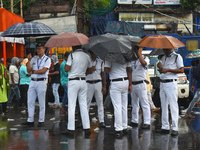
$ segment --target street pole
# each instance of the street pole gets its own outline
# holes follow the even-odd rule
[[[11,11],[13,14],[13,0],[11,0]]]
[[[21,16],[23,19],[23,11],[22,0],[20,0],[20,8]]]

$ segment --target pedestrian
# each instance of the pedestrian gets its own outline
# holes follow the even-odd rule
[[[8,71],[11,64],[11,59],[9,58],[7,59],[6,60],[6,65]]]
[[[110,82],[111,80],[110,87],[110,95],[114,109],[114,114],[115,118],[114,123],[115,131],[115,135],[117,138],[121,138],[124,135],[128,133],[127,128],[128,119],[127,114],[128,94],[129,93],[131,93],[132,89],[131,63],[120,64],[118,63],[107,61],[105,61],[105,72],[109,74]]]
[[[196,69],[194,74],[193,75],[193,83],[191,88],[191,92],[196,93],[195,94],[191,102],[190,103],[188,108],[185,114],[185,118],[193,119],[196,117],[192,115],[191,114],[192,110],[196,104],[196,103],[200,101],[200,63],[199,63]],[[197,80],[196,89],[197,89],[196,92],[195,92],[195,84]]]
[[[86,101],[87,92],[86,75],[86,73],[91,73],[92,71],[92,67],[90,57],[85,53],[83,51],[80,46],[74,46],[72,47],[74,51],[74,52],[69,55],[65,68],[65,72],[69,72],[68,79],[69,80],[68,85],[68,125],[67,130],[63,133],[71,136],[74,135],[75,129],[75,110],[77,98],[79,103],[81,116],[83,128],[85,132],[85,136],[89,136],[91,133],[90,129],[90,125],[89,114],[87,108],[87,99]]]
[[[91,50],[90,52],[89,50],[92,61],[92,66],[94,66],[94,69],[92,73],[87,75],[86,77],[87,87],[87,105],[88,111],[89,113],[91,103],[93,96],[94,96],[97,103],[98,110],[99,126],[101,128],[105,128],[104,117],[103,99],[103,95],[107,94],[106,93],[106,79],[104,69],[104,61],[99,58],[98,58],[96,54],[94,54]]]
[[[1,84],[0,89],[0,101],[2,110],[1,114],[4,115],[7,113],[7,99],[8,101],[7,97],[9,94],[10,89],[9,78],[9,73],[6,67],[3,63],[4,62],[0,61],[0,86]]]
[[[29,86],[31,79],[31,74],[27,72],[27,68],[28,58],[26,58],[21,62],[21,66],[19,71],[20,73],[20,82],[19,87],[21,96],[22,104],[23,105],[27,108],[27,94]]]
[[[159,92],[160,94],[160,75],[159,68],[157,66],[158,63],[163,61],[162,60],[163,55],[159,55],[158,57],[158,61],[154,64],[154,73],[155,77],[153,83],[153,87],[155,91],[153,97],[153,101],[156,107],[161,107],[160,96]]]
[[[142,128],[145,129],[150,129],[151,114],[150,107],[148,100],[147,93],[147,85],[145,84],[149,84],[149,80],[148,82],[146,78],[147,74],[147,71],[149,63],[149,58],[144,56],[142,56],[142,49],[140,46],[137,52],[138,58],[138,59],[134,61],[131,62],[132,66],[132,88],[133,90],[131,94],[132,102],[132,115],[131,124],[129,124],[133,127],[137,127],[138,126],[139,118],[139,112],[140,104],[143,112],[143,114],[144,121]]]
[[[168,106],[170,106],[170,109],[172,121],[172,129],[171,136],[177,136],[178,134],[178,124],[179,112],[178,99],[177,74],[180,73],[184,73],[184,69],[183,60],[180,54],[178,54],[172,51],[172,49],[163,49],[163,50],[165,54],[162,58],[162,62],[159,62],[158,65],[161,74],[160,79],[161,83],[160,84],[160,96],[161,100],[162,116],[162,125],[161,129],[156,130],[157,133],[165,134],[169,134],[170,129],[169,118],[169,112],[168,114],[169,109]]]
[[[55,55],[54,54],[51,58],[53,64],[54,64],[52,69],[50,73],[49,72],[48,76],[51,77],[51,82],[54,98],[54,103],[53,108],[55,109],[60,108],[60,103],[58,90],[60,85],[60,65],[58,59],[59,58]]]
[[[146,84],[147,86],[147,93],[148,101],[150,106],[150,110],[153,112],[155,112],[159,110],[160,110],[160,108],[155,106],[153,101],[152,100],[152,96],[151,92],[152,88],[151,79],[150,79],[148,71],[147,72],[146,78],[149,83],[150,84]]]
[[[62,103],[62,107],[60,112],[61,114],[65,113],[66,102],[67,104],[68,102],[68,72],[65,72],[65,67],[68,57],[68,55],[71,53],[67,52],[64,54],[64,59],[60,66],[60,80],[62,87],[63,85],[64,91],[64,95]]]
[[[33,57],[33,59],[31,53],[27,55],[28,61],[27,66],[27,70],[29,73],[33,73],[31,75],[31,80],[28,91],[28,117],[27,122],[21,124],[24,125],[25,125],[29,127],[33,127],[34,125],[34,121],[35,103],[36,99],[38,96],[39,106],[39,114],[38,127],[42,127],[44,126],[45,116],[45,99],[47,86],[49,69],[51,64],[51,62],[50,58],[45,55],[45,48],[44,43],[38,43],[36,46],[37,53],[38,55]]]
[[[13,57],[11,60],[11,65],[9,69],[10,86],[10,93],[8,97],[7,105],[8,107],[12,107],[11,104],[12,100],[14,96],[15,95],[19,106],[20,102],[20,98],[19,83],[19,72],[18,68],[19,64],[19,59],[17,57]]]

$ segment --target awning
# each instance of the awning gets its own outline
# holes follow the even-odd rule
[[[1,34],[4,32],[0,32],[0,43],[1,42],[5,41],[9,43],[14,43],[25,44],[25,42],[24,38],[20,38],[10,37],[2,37]]]

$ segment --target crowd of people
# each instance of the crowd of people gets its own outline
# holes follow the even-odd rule
[[[45,108],[46,94],[48,79],[51,79],[52,90],[54,97],[54,103],[53,108],[56,109],[61,107],[60,113],[66,113],[68,116],[67,130],[62,133],[68,135],[74,135],[75,129],[75,113],[77,109],[76,107],[79,106],[83,130],[85,131],[85,135],[91,135],[89,113],[89,111],[92,99],[95,98],[97,104],[99,125],[100,128],[105,128],[104,117],[104,95],[110,96],[114,110],[114,124],[115,130],[114,135],[119,138],[128,133],[128,120],[127,111],[129,95],[131,95],[132,114],[130,126],[137,127],[139,122],[139,109],[141,109],[143,113],[143,121],[142,129],[149,130],[151,125],[151,110],[158,110],[153,103],[151,93],[151,82],[148,73],[149,58],[142,55],[142,48],[138,47],[137,55],[138,59],[134,61],[123,64],[102,60],[95,54],[91,51],[89,51],[89,55],[82,50],[80,46],[74,46],[72,53],[66,52],[64,55],[64,59],[60,66],[58,57],[54,55],[50,57],[45,55],[45,50],[44,43],[39,43],[36,47],[37,55],[32,57],[31,53],[20,63],[18,57],[13,57],[11,60],[11,64],[7,63],[7,69],[1,61],[0,71],[1,75],[0,81],[2,85],[0,89],[4,95],[0,97],[0,101],[2,104],[2,112],[6,114],[8,108],[13,106],[11,105],[14,94],[19,106],[23,106],[28,108],[28,116],[27,121],[21,124],[30,127],[34,127],[34,119],[35,105],[36,99],[39,103],[39,114],[38,127],[45,127]],[[178,103],[177,76],[176,74],[184,72],[183,60],[181,56],[170,49],[164,49],[164,55],[159,56],[159,60],[155,67],[157,76],[160,82],[159,87],[162,115],[162,128],[155,131],[161,134],[169,134],[172,127],[171,136],[178,136],[178,124],[179,108]],[[197,90],[196,94],[187,111],[186,115],[192,117],[190,114],[193,107],[199,99],[199,90]],[[59,90],[60,83],[64,90],[64,94],[62,102],[62,106],[60,106]],[[199,77],[195,76],[192,88],[193,91],[195,82],[197,81],[197,87],[199,87]],[[169,107],[171,112],[172,124],[171,126],[169,122]],[[109,75],[109,88],[107,85],[107,75]],[[197,73],[199,70],[199,65],[197,68]],[[66,110],[66,104],[68,109]]]

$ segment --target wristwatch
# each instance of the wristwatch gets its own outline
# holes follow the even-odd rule
[[[34,74],[34,71],[36,70],[32,70],[32,74]]]

